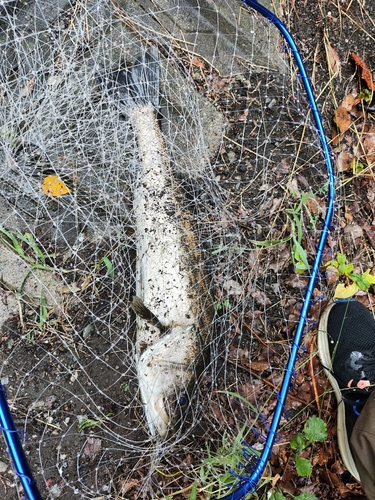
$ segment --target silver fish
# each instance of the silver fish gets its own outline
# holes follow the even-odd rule
[[[173,431],[189,401],[189,395],[196,379],[197,369],[210,334],[213,314],[212,303],[204,273],[202,256],[199,250],[191,214],[186,210],[186,202],[174,174],[157,118],[159,99],[159,63],[157,49],[152,47],[132,66],[115,74],[112,85],[129,117],[136,135],[139,152],[139,169],[133,196],[136,246],[136,296],[133,301],[132,308],[136,314],[137,335],[136,340],[136,363],[140,392],[150,433],[165,438]]]

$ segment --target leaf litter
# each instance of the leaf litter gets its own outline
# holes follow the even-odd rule
[[[327,303],[335,294],[340,297],[351,296],[371,309],[375,303],[375,203],[375,103],[373,97],[375,86],[372,76],[375,66],[372,38],[367,35],[374,30],[375,25],[368,4],[360,0],[353,2],[318,1],[312,2],[296,0],[291,8],[293,13],[291,30],[298,44],[305,49],[307,70],[312,76],[319,107],[322,113],[326,131],[331,131],[336,181],[336,212],[324,255],[321,276],[329,291],[325,299]],[[345,499],[365,499],[364,494],[359,483],[346,471],[341,459],[337,442],[336,402],[316,354],[315,337],[317,331],[313,329],[305,339],[306,362],[303,357],[299,362],[294,385],[288,395],[287,408],[294,408],[290,398],[295,397],[306,402],[305,406],[296,407],[297,416],[294,427],[286,421],[279,431],[280,441],[271,460],[271,474],[274,479],[274,492],[281,491],[286,499],[306,491],[313,492],[316,498]],[[312,459],[313,468],[308,478],[298,477],[289,444],[295,432],[303,429],[303,423],[317,415],[327,423],[328,439],[308,449],[308,458]],[[365,290],[328,263],[341,252],[346,263]],[[317,325],[321,311],[312,303],[310,314]],[[296,278],[292,277],[288,279],[289,286],[298,285]],[[290,315],[294,314],[295,303],[290,309]]]

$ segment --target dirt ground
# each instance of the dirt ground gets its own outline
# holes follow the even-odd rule
[[[278,102],[286,81],[280,76],[255,74],[223,79],[198,59],[190,69],[196,86],[225,116],[230,126],[213,166],[218,183],[229,193],[227,209],[237,215],[241,231],[237,246],[245,249],[233,266],[231,286],[248,286],[249,293],[242,302],[225,289],[223,276],[230,259],[219,252],[211,263],[213,292],[219,303],[216,323],[229,326],[211,348],[214,359],[201,378],[190,405],[199,411],[188,410],[184,426],[191,431],[181,434],[177,443],[155,452],[141,423],[142,410],[137,391],[137,380],[129,358],[129,344],[134,341],[134,329],[122,335],[122,320],[128,315],[126,300],[111,302],[125,287],[130,297],[133,288],[125,268],[134,265],[134,250],[125,256],[121,249],[103,246],[95,261],[108,254],[122,278],[115,286],[103,265],[80,297],[85,312],[74,302],[67,311],[70,324],[50,314],[50,332],[41,334],[35,326],[35,310],[25,310],[23,319],[29,332],[29,337],[17,313],[3,328],[1,342],[2,359],[10,382],[7,388],[17,426],[27,433],[25,448],[45,499],[130,499],[145,498],[204,499],[225,491],[216,484],[232,480],[226,470],[237,467],[242,443],[232,444],[240,428],[248,443],[257,447],[270,423],[291,340],[301,307],[309,273],[296,274],[292,265],[287,210],[296,210],[297,202],[292,198],[285,200],[285,187],[293,177],[287,158],[297,155],[314,166],[306,170],[301,159],[296,177],[300,191],[315,194],[310,199],[310,212],[303,212],[303,245],[311,263],[324,214],[325,168],[313,130],[305,130],[304,108],[293,101],[291,89],[285,90],[287,110],[269,103]],[[283,19],[297,42],[311,79],[333,153],[337,182],[336,212],[324,262],[340,250],[360,273],[375,266],[375,182],[371,168],[375,161],[375,107],[369,85],[352,52],[361,58],[370,70],[375,70],[375,9],[370,0],[283,0]],[[321,499],[364,499],[361,487],[349,474],[341,461],[336,438],[335,399],[330,390],[317,357],[315,336],[318,317],[337,286],[337,279],[322,268],[309,318],[309,326],[273,453],[255,498],[268,499],[271,490],[289,499],[306,491]],[[328,439],[305,452],[314,466],[309,478],[298,477],[289,441],[311,416],[319,416],[327,423]],[[0,491],[3,499],[23,498],[5,458],[0,462]],[[76,270],[68,278],[79,290],[87,280],[87,270],[73,259],[63,264]],[[373,288],[357,294],[357,299],[369,306],[375,303]],[[249,251],[250,242],[278,241],[262,252]],[[76,422],[102,416],[103,420],[79,431]],[[257,269],[258,287],[251,292],[249,269]],[[98,249],[86,248],[80,260],[87,263]],[[228,296],[235,311],[229,315],[223,304]],[[341,115],[334,112],[350,94]],[[257,132],[264,125],[263,141],[257,143]],[[216,457],[222,454],[229,456],[225,466]],[[270,159],[266,177],[259,174]],[[6,457],[6,446],[1,442],[2,457]],[[262,150],[262,162],[253,152]],[[207,448],[212,461],[207,466]],[[247,405],[233,392],[248,400]],[[267,310],[267,323],[261,318]],[[8,300],[6,290],[1,300]]]

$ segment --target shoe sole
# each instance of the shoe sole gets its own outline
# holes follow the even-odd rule
[[[335,303],[332,303],[326,308],[319,321],[318,334],[318,355],[320,359],[327,377],[335,393],[337,404],[337,435],[339,448],[343,462],[350,473],[360,482],[360,477],[353,458],[350,448],[346,427],[345,404],[344,404],[339,386],[335,378],[332,374],[330,370],[332,370],[332,362],[329,347],[327,328],[329,314]]]

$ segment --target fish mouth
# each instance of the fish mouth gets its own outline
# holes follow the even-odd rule
[[[166,438],[171,429],[171,420],[165,409],[164,399],[161,395],[154,400],[152,404],[153,413],[154,415],[152,421],[152,425],[156,431],[158,435],[162,438]]]

